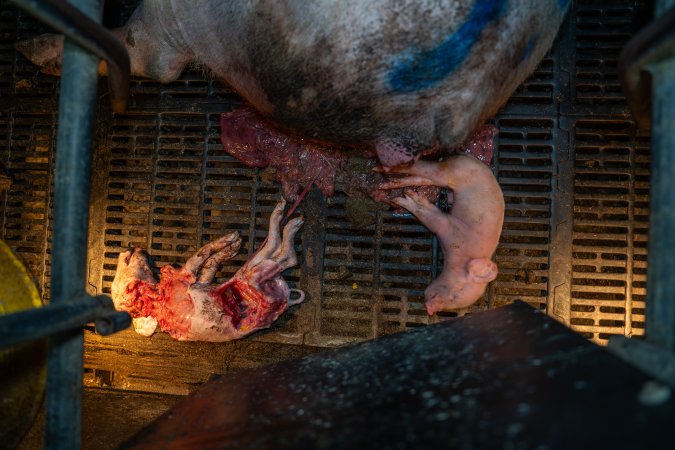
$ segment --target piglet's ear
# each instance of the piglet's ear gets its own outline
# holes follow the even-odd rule
[[[485,258],[477,258],[471,260],[468,265],[468,273],[470,281],[477,283],[487,283],[494,280],[497,277],[498,271],[497,265],[489,259]]]

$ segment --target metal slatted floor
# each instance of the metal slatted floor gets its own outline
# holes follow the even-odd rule
[[[597,342],[604,343],[611,334],[640,335],[644,332],[649,136],[637,130],[629,114],[615,73],[619,49],[649,17],[650,5],[642,1],[620,0],[609,2],[595,0],[575,3],[551,52],[493,121],[499,129],[495,169],[507,201],[504,230],[496,257],[501,272],[483,299],[467,310],[428,317],[423,307],[423,290],[442,266],[442,255],[433,236],[412,217],[400,217],[380,205],[373,225],[360,230],[347,221],[345,193],[339,192],[330,200],[313,193],[302,207],[309,219],[295,243],[302,256],[301,265],[287,273],[287,280],[309,292],[309,300],[285,314],[271,329],[234,344],[178,343],[161,334],[147,340],[129,331],[104,339],[87,330],[86,383],[115,389],[184,394],[214,374],[312,352],[317,348],[367,339],[522,300],[540,309]],[[146,248],[159,269],[164,264],[181,262],[204,243],[236,228],[244,238],[243,250],[219,275],[224,280],[235,272],[266,234],[268,216],[281,191],[263,172],[243,166],[223,152],[219,138],[219,113],[237,107],[241,102],[229,88],[193,69],[168,86],[141,79],[132,80],[131,102],[127,114],[110,114],[105,83],[101,83],[94,153],[89,248],[89,282],[91,292],[109,293],[118,253],[132,245]],[[0,169],[14,181],[10,189],[0,194],[0,235],[28,265],[48,302],[52,180],[58,79],[44,75],[12,49],[13,43],[45,31],[40,25],[0,0]],[[118,25],[130,14],[136,1],[124,1],[107,18]]]

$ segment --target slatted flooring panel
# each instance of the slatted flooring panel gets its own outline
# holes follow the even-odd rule
[[[506,195],[505,227],[495,257],[500,269],[499,277],[472,308],[429,317],[423,308],[424,289],[442,268],[443,256],[433,235],[408,214],[396,214],[381,204],[373,208],[373,224],[359,228],[348,220],[348,200],[345,193],[299,208],[308,220],[294,243],[301,256],[300,265],[284,274],[291,285],[311,292],[306,302],[289,310],[271,329],[256,334],[240,344],[205,345],[173,342],[163,334],[147,340],[130,332],[104,339],[87,332],[87,378],[92,385],[183,394],[215,373],[324,347],[371,338],[522,300],[555,316],[550,305],[569,313],[557,316],[594,341],[604,343],[610,334],[642,335],[644,329],[649,185],[649,136],[634,129],[617,79],[616,64],[620,48],[648,17],[649,5],[642,1],[607,1],[575,2],[551,52],[493,120],[499,131],[496,143],[495,173]],[[164,264],[182,263],[202,245],[235,229],[243,236],[242,250],[218,273],[218,282],[228,279],[264,240],[271,211],[281,192],[266,172],[244,166],[224,153],[220,141],[220,114],[243,103],[227,86],[194,67],[168,85],[134,77],[129,110],[116,116],[109,112],[107,83],[101,81],[94,153],[89,272],[89,290],[108,294],[119,252],[138,246],[147,250],[157,270]],[[1,236],[24,259],[48,301],[52,195],[58,78],[43,75],[12,48],[14,42],[49,30],[0,0],[0,170],[13,180],[10,189],[0,194]],[[129,16],[137,0],[124,0],[108,7],[106,17],[119,23]],[[129,355],[146,357],[161,374],[159,382]],[[560,242],[559,233],[567,226],[570,242]],[[550,302],[564,284],[569,292]],[[569,273],[559,270],[561,260],[569,265]],[[174,362],[161,369],[162,357]]]
[[[573,280],[571,311],[571,321],[573,328],[598,342],[605,342],[610,334],[642,335],[644,331],[644,296],[646,260],[646,231],[648,223],[648,155],[645,137],[637,133],[632,123],[627,121],[578,120],[575,125],[574,134],[576,153],[574,189]]]

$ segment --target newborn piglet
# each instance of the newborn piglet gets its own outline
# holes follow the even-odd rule
[[[275,208],[270,219],[270,227],[267,239],[250,260],[245,263],[230,280],[219,285],[212,284],[218,270],[224,262],[235,256],[241,244],[241,239],[236,231],[204,246],[181,267],[177,268],[170,265],[162,267],[159,283],[153,276],[144,253],[139,249],[120,253],[117,270],[112,286],[112,297],[117,309],[129,312],[134,320],[134,327],[138,333],[146,336],[153,335],[157,326],[177,340],[193,340],[217,342],[239,339],[253,332],[270,326],[289,306],[301,303],[304,298],[304,292],[289,288],[281,275],[284,270],[297,264],[297,259],[292,240],[304,221],[300,217],[290,220],[281,233],[281,223],[285,202],[281,201]],[[298,299],[290,300],[291,291],[297,291]]]
[[[443,272],[425,289],[425,308],[430,315],[442,310],[461,308],[471,305],[482,296],[488,283],[496,278],[499,269],[491,258],[497,247],[503,224],[505,206],[502,191],[490,168],[473,157],[461,154],[452,156],[441,162],[416,161],[411,167],[394,169],[388,172],[408,175],[402,178],[394,179],[382,184],[381,189],[391,189],[412,186],[437,186],[453,189],[454,200],[451,213],[446,215],[425,198],[412,191],[405,191],[404,196],[393,199],[393,203],[410,211],[431,231],[436,234],[442,247],[444,255]]]

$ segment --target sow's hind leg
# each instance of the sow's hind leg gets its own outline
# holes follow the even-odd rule
[[[193,60],[194,56],[187,46],[181,40],[179,30],[169,9],[169,2],[145,0],[135,11],[125,26],[110,31],[126,46],[130,59],[131,75],[155,79],[163,83],[167,83],[176,80],[187,64]],[[60,75],[63,54],[64,36],[54,34],[45,34],[34,38],[16,43],[15,48],[33,63],[40,67],[42,72],[52,75]],[[107,65],[103,60],[99,66],[99,74],[107,75]]]
[[[15,43],[15,49],[25,56],[29,60],[34,64],[40,67],[42,72],[49,75],[60,75],[63,51],[64,38],[60,35],[50,34],[44,34],[37,37]]]

